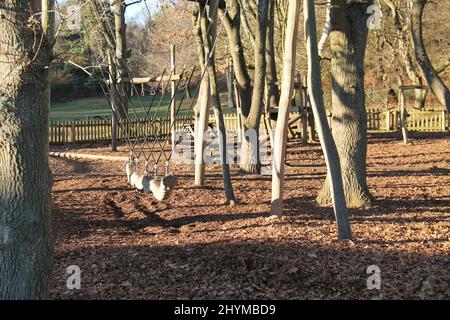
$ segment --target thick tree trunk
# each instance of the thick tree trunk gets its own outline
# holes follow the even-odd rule
[[[317,124],[317,129],[327,167],[330,184],[330,191],[338,229],[338,235],[339,239],[351,239],[351,228],[349,223],[342,178],[338,151],[334,142],[328,123],[323,99],[321,75],[320,64],[318,50],[316,25],[314,0],[304,0],[304,6],[303,10],[304,14],[304,25],[308,58],[308,81],[307,85],[311,100],[311,105]]]
[[[48,70],[52,56],[51,49],[54,40],[38,24],[30,19],[31,2],[22,0],[7,0],[0,4],[0,43],[0,132],[0,299],[39,299],[47,297],[51,277],[53,252],[50,207],[51,177],[48,160],[48,122],[50,91],[48,76]],[[48,8],[53,8],[53,1],[47,1]],[[37,45],[42,36],[41,46]]]
[[[274,137],[272,173],[272,190],[271,211],[272,215],[281,215],[283,207],[283,195],[285,168],[285,157],[288,134],[289,110],[293,93],[295,76],[296,57],[297,39],[300,10],[300,0],[291,0],[289,4],[285,43],[284,57],[282,75],[282,86],[278,117]]]
[[[205,16],[202,17],[201,24],[203,38],[205,57],[212,57],[206,61],[206,65],[209,78],[211,97],[211,102],[216,120],[219,137],[219,143],[222,172],[222,176],[224,183],[224,188],[227,201],[232,206],[236,201],[233,190],[230,172],[230,166],[228,162],[228,156],[226,140],[226,130],[221,105],[216,72],[213,47],[212,42],[217,40],[215,35],[216,31],[215,25],[217,24],[218,2],[217,0],[211,0],[210,5],[210,20],[213,25],[208,35],[208,21]],[[200,7],[200,12],[202,12],[203,7]]]
[[[236,14],[232,17],[222,9],[220,13],[227,35],[232,58],[242,114],[242,132],[241,157],[240,162],[242,171],[250,173],[258,173],[260,170],[259,147],[258,139],[254,141],[247,139],[255,135],[259,136],[259,130],[260,122],[263,106],[263,101],[265,89],[266,71],[266,49],[268,6],[268,0],[258,0],[258,13],[255,25],[255,39],[254,43],[255,61],[255,69],[254,84],[252,89],[251,80],[246,65],[243,46],[240,35],[241,17],[241,10],[239,1],[233,0],[230,4],[236,8]]]
[[[428,0],[413,0],[413,4],[410,17],[411,23],[411,33],[415,55],[418,64],[423,76],[426,80],[428,86],[436,97],[441,105],[450,113],[450,94],[448,89],[431,64],[423,43],[422,28],[422,22],[423,10]]]
[[[365,108],[364,73],[364,61],[368,32],[366,21],[368,17],[366,11],[371,2],[359,3],[353,3],[347,4],[345,0],[332,0],[331,17],[332,30],[330,34],[330,39],[332,60],[331,65],[332,87],[332,132],[339,153],[345,194],[348,207],[366,207],[372,204],[373,198],[370,194],[367,186],[366,177],[367,131],[367,116]],[[330,190],[329,179],[327,178],[317,200],[320,205],[329,205],[332,199]]]
[[[258,10],[255,31],[255,43],[254,47],[255,55],[255,69],[253,83],[253,88],[250,109],[248,105],[242,105],[243,132],[243,141],[241,151],[241,170],[248,173],[259,173],[261,166],[259,152],[259,129],[261,117],[263,110],[263,101],[265,89],[266,71],[266,51],[267,29],[268,5],[268,0],[258,0]],[[256,134],[257,139],[248,139]]]
[[[238,0],[232,0],[231,4],[237,9],[235,14],[232,18],[229,11],[226,12],[220,9],[219,13],[225,30],[226,31],[230,49],[230,53],[233,61],[233,67],[236,84],[237,89],[241,106],[247,106],[248,109],[251,104],[251,96],[252,94],[251,79],[247,69],[244,52],[244,48],[240,37],[241,19],[241,9]]]

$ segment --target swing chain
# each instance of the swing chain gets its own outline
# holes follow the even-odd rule
[[[137,172],[139,168],[138,163],[139,163],[139,159],[140,158],[136,157],[134,159],[135,168],[136,172]]]
[[[147,176],[149,175],[148,164],[148,160],[146,160],[145,163],[145,168],[144,175]]]
[[[169,173],[169,161],[166,161],[165,168],[165,175],[167,176]]]
[[[157,162],[155,162],[154,167],[154,177],[157,178],[158,176],[158,166]]]

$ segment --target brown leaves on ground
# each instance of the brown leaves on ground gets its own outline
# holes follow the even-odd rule
[[[55,262],[52,298],[98,298],[192,299],[334,299],[338,298],[373,299],[411,299],[450,298],[449,280],[450,182],[450,141],[448,135],[415,134],[409,145],[403,145],[397,135],[370,136],[368,162],[368,178],[370,189],[379,202],[370,210],[350,210],[354,241],[338,242],[332,209],[316,207],[314,199],[324,180],[325,170],[319,144],[299,148],[297,142],[290,143],[288,159],[295,166],[288,169],[285,188],[285,216],[280,219],[269,219],[271,177],[233,174],[233,181],[239,204],[233,207],[225,205],[220,172],[217,167],[208,170],[208,185],[204,189],[194,188],[191,168],[177,168],[181,183],[165,202],[156,202],[148,195],[129,188],[121,163],[59,159],[51,160],[55,180],[54,197]],[[82,271],[82,290],[72,291],[66,288],[66,267],[78,264]],[[369,265],[378,265],[381,270],[381,290],[367,290],[367,269]],[[108,154],[106,147],[76,151]]]

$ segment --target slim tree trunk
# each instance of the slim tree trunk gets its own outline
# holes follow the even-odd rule
[[[208,73],[205,73],[206,61],[203,37],[201,25],[200,16],[203,12],[199,12],[198,9],[194,11],[194,23],[196,30],[196,36],[198,47],[198,52],[200,63],[202,67],[202,74],[204,74],[202,81],[198,98],[199,108],[199,113],[198,122],[195,131],[195,186],[203,187],[205,183],[205,171],[206,167],[204,155],[205,147],[205,133],[208,127],[210,100],[210,85]]]
[[[423,76],[426,80],[428,86],[436,97],[441,105],[450,113],[450,94],[448,89],[431,64],[423,43],[422,28],[422,19],[424,8],[428,0],[412,0],[413,4],[410,17],[411,23],[411,33],[415,55],[418,64]]]
[[[332,29],[330,35],[331,53],[332,57],[331,66],[332,88],[332,132],[339,153],[345,194],[348,207],[366,207],[372,204],[373,198],[370,194],[367,186],[366,177],[367,131],[367,116],[365,108],[364,73],[364,59],[368,33],[366,9],[372,2],[358,3],[342,0],[332,0],[331,21]],[[317,200],[320,205],[326,205],[332,202],[329,179],[327,178]]]
[[[327,119],[323,98],[320,65],[318,51],[316,25],[314,0],[304,0],[304,21],[308,58],[308,90],[310,97],[312,107],[317,124],[317,128],[323,152],[325,157],[328,173],[327,177],[330,181],[331,197],[338,227],[338,235],[339,239],[351,239],[351,229],[349,224],[340,165],[339,156]]]
[[[297,38],[300,9],[300,1],[294,0],[290,0],[288,12],[288,16],[286,32],[282,78],[281,94],[279,108],[277,123],[275,131],[272,161],[272,192],[271,211],[272,215],[281,215],[283,207],[283,193],[285,169],[285,157],[288,134],[289,111],[294,87],[296,59]]]
[[[276,6],[275,0],[269,0],[268,30],[267,33],[267,48],[266,52],[267,70],[266,75],[267,73],[266,83],[267,81],[267,90],[266,105],[269,107],[277,107],[279,103],[280,95],[279,88],[277,84],[277,70],[275,58],[275,4]]]
[[[214,49],[212,43],[216,40],[215,34],[217,21],[218,5],[218,0],[210,0],[210,20],[213,25],[208,35],[208,22],[205,16],[201,18],[201,23],[203,38],[206,61],[206,65],[209,78],[211,97],[211,102],[215,116],[219,135],[219,145],[221,157],[222,175],[224,182],[224,188],[227,201],[229,204],[233,205],[236,201],[233,190],[230,173],[230,167],[228,161],[228,156],[226,140],[226,130],[221,105],[217,79],[214,56]],[[200,6],[200,13],[204,9]]]
[[[331,0],[327,0],[327,4],[325,17],[325,21],[321,37],[318,44],[318,52],[320,57],[323,57],[323,53],[325,46],[326,42],[328,39],[330,33],[331,27],[330,17],[331,5]]]
[[[128,77],[128,70],[126,64],[126,54],[127,50],[126,35],[126,25],[125,20],[126,4],[124,0],[115,0],[114,5],[115,44],[115,53],[117,78],[122,80],[117,86],[120,92],[116,92],[121,95],[120,103],[117,104],[119,121],[124,122],[128,115],[128,100],[127,96],[130,91],[130,83],[123,80]]]
[[[0,5],[0,172],[0,299],[36,299],[47,298],[52,270],[52,259],[53,251],[50,206],[51,178],[48,160],[48,120],[50,101],[50,87],[48,79],[48,71],[52,57],[53,33],[53,1],[45,0],[41,4],[46,13],[41,21],[44,28],[29,15],[33,12],[31,1],[17,0],[5,0]]]

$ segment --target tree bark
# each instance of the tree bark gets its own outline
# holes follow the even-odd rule
[[[126,5],[124,0],[116,0],[114,3],[114,15],[115,37],[115,56],[117,79],[124,79],[129,77],[129,75],[126,63],[126,53],[127,49],[126,36],[126,26],[125,19]],[[126,81],[122,81],[115,85],[120,89],[115,91],[121,95],[120,103],[117,105],[119,121],[122,123],[128,118],[128,92],[130,92],[130,83]]]
[[[397,35],[397,51],[398,57],[401,63],[400,66],[413,84],[416,85],[423,85],[423,81],[420,76],[420,72],[416,66],[414,59],[414,54],[411,49],[410,51],[409,38],[406,31],[406,25],[400,17],[401,16],[398,2],[396,3],[390,0],[383,0],[390,9],[393,22]],[[421,109],[425,107],[425,101],[428,91],[416,88],[415,93],[415,107]]]
[[[243,46],[240,35],[241,21],[241,9],[238,0],[232,0],[231,3],[235,7],[236,11],[235,15],[232,18],[229,11],[225,12],[221,9],[219,12],[225,31],[226,31],[230,49],[230,53],[233,61],[233,67],[240,104],[244,106],[250,106],[251,102],[252,89],[251,84],[251,79],[247,69]]]
[[[205,183],[205,171],[206,167],[204,155],[205,147],[206,146],[204,137],[208,126],[210,102],[210,86],[208,72],[205,71],[206,67],[206,61],[207,57],[205,55],[204,44],[200,16],[204,11],[194,10],[194,23],[196,30],[196,36],[198,48],[198,52],[200,63],[202,67],[202,74],[204,74],[201,84],[198,99],[199,108],[198,113],[199,113],[198,122],[195,131],[195,186],[203,187]]]
[[[312,109],[317,123],[317,129],[327,167],[328,173],[327,177],[330,182],[331,197],[335,214],[338,230],[338,235],[339,239],[351,239],[351,229],[349,223],[342,177],[338,152],[328,123],[323,98],[320,64],[318,50],[314,0],[304,0],[304,21],[308,60],[308,82],[307,86],[310,97]]]
[[[233,61],[234,69],[240,101],[242,124],[242,136],[240,165],[243,172],[252,173],[259,173],[260,169],[259,148],[259,131],[260,121],[263,109],[263,102],[265,90],[266,72],[266,49],[268,6],[268,0],[258,0],[258,13],[256,18],[254,47],[255,57],[255,69],[253,87],[251,85],[251,79],[247,69],[240,33],[241,21],[241,10],[239,1],[233,0],[230,5],[236,8],[236,14],[232,17],[225,10],[220,10],[220,16],[223,21],[229,42],[230,51]]]
[[[332,89],[332,132],[339,154],[347,206],[356,207],[367,207],[372,204],[373,198],[369,192],[366,179],[367,131],[367,116],[365,108],[364,69],[364,60],[368,34],[368,30],[366,22],[368,17],[366,13],[367,8],[373,1],[356,2],[341,0],[333,0],[331,11],[331,26],[330,40],[332,60],[331,65]],[[319,205],[329,205],[332,201],[328,176],[318,196],[317,201]]]
[[[412,6],[410,19],[411,25],[411,35],[416,59],[422,74],[426,81],[428,86],[436,97],[441,105],[450,113],[450,94],[448,89],[438,74],[433,67],[429,59],[423,42],[422,29],[422,19],[424,8],[428,0],[413,0],[413,6]]]
[[[268,13],[268,0],[258,0],[258,10],[255,31],[255,43],[254,47],[255,57],[255,67],[251,105],[243,105],[242,110],[243,128],[244,132],[241,147],[241,170],[248,173],[259,173],[261,166],[259,152],[259,130],[261,117],[263,110],[263,101],[265,88],[266,70],[267,63],[266,60],[267,21]]]
[[[278,107],[279,102],[280,98],[280,92],[279,88],[277,84],[278,79],[277,74],[277,69],[275,57],[275,5],[275,0],[269,0],[268,30],[267,35],[267,46],[266,53],[267,69],[266,76],[267,88],[266,103],[267,107]]]
[[[50,103],[50,88],[48,78],[48,72],[52,57],[52,48],[54,41],[52,35],[53,26],[52,21],[54,2],[50,0],[45,0],[41,7],[49,11],[42,21],[47,30],[34,20],[29,19],[33,10],[30,1],[20,0],[5,0],[0,6],[0,109],[0,299],[47,299],[51,275],[53,250],[50,207],[51,177],[48,160],[48,119]]]
[[[272,161],[272,190],[271,211],[272,215],[281,215],[283,207],[283,195],[285,168],[285,157],[288,134],[289,118],[289,111],[293,94],[295,75],[296,57],[297,39],[300,10],[300,1],[294,0],[290,0],[288,12],[288,16],[286,32],[282,78],[281,94],[277,121],[274,138]]]
[[[230,173],[230,167],[228,161],[228,156],[226,140],[226,130],[222,111],[217,79],[214,56],[214,50],[212,42],[217,40],[215,38],[216,27],[213,25],[208,35],[208,21],[204,15],[201,20],[201,24],[203,39],[206,62],[206,66],[209,78],[211,97],[211,102],[216,120],[219,138],[219,145],[221,157],[222,175],[224,182],[224,188],[227,201],[230,205],[234,204],[236,200],[234,195]],[[210,14],[209,18],[212,24],[216,24],[217,24],[218,4],[218,0],[210,0]],[[200,13],[204,9],[200,7]]]
[[[318,53],[320,57],[323,57],[323,53],[325,46],[326,42],[328,39],[331,28],[330,17],[331,4],[331,0],[327,0],[326,8],[325,21],[321,37],[318,44]]]

